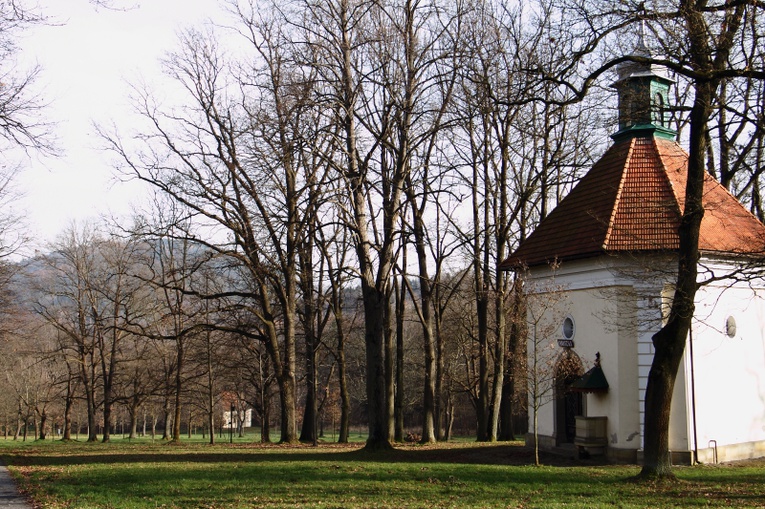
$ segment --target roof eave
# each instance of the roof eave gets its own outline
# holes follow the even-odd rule
[[[678,249],[657,248],[652,249],[609,250],[602,250],[574,255],[548,258],[527,262],[519,257],[510,257],[500,264],[499,268],[503,271],[521,271],[527,269],[573,261],[598,257],[603,255],[614,256],[631,254],[634,255],[678,253]],[[765,257],[765,252],[762,256]]]
[[[656,137],[671,140],[675,140],[677,137],[677,131],[664,127],[649,123],[647,124],[637,124],[623,129],[611,135],[612,141],[617,142],[622,141],[634,137]]]
[[[700,249],[700,255],[710,258],[752,262],[765,260],[765,246],[763,246],[763,250],[758,252],[757,251],[745,252],[725,251],[721,251],[705,249]]]

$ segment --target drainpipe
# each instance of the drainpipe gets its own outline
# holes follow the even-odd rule
[[[693,460],[693,464],[699,463],[698,458],[698,436],[697,427],[696,404],[695,377],[695,372],[694,368],[695,364],[694,360],[693,341],[693,328],[692,323],[689,329],[689,346],[690,364],[691,386],[691,396],[692,412],[691,410],[693,441],[693,451],[694,455]]]

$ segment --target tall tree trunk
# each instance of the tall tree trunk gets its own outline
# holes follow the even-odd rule
[[[267,286],[263,282],[259,283],[260,301],[263,311],[264,319],[263,323],[267,331],[267,337],[265,344],[270,360],[273,364],[279,391],[281,411],[281,443],[298,443],[296,409],[295,349],[295,307],[294,292],[289,289],[285,290],[284,307],[282,317],[284,326],[282,336],[278,332]],[[294,284],[294,279],[290,282],[285,281],[285,285]],[[284,355],[281,354],[280,345],[283,345]]]
[[[667,322],[652,338],[655,351],[646,389],[645,408],[644,465],[640,474],[643,478],[672,477],[669,447],[669,419],[674,385],[693,318],[698,272],[700,226],[704,214],[703,201],[703,188],[707,147],[708,120],[712,114],[714,97],[721,80],[718,73],[729,67],[729,56],[745,12],[745,3],[731,5],[721,13],[724,17],[720,34],[714,40],[715,47],[710,46],[709,31],[705,17],[706,1],[681,0],[679,9],[689,41],[688,50],[692,68],[701,75],[694,79],[694,100],[690,115],[689,156],[684,208],[679,227],[678,269],[674,296]]]
[[[104,390],[103,417],[103,426],[104,424],[102,442],[109,442],[111,438],[112,409],[111,394],[111,390]]]
[[[22,431],[23,413],[23,409],[21,405],[21,400],[19,399],[18,403],[18,407],[16,415],[16,430],[14,434],[14,441],[18,440],[18,438]]]
[[[350,431],[350,413],[351,409],[350,396],[347,384],[345,349],[345,339],[343,323],[342,304],[340,304],[335,310],[337,333],[337,341],[338,381],[340,394],[341,408],[340,423],[338,439],[338,443],[348,443]],[[332,298],[337,302],[337,297]]]
[[[511,302],[509,315],[510,321],[508,332],[507,356],[505,360],[506,370],[501,404],[500,427],[499,440],[511,441],[515,439],[516,373],[523,368],[518,361],[520,356],[525,355],[525,344],[519,346],[519,338],[524,338],[523,325],[526,321],[523,290],[520,278],[516,277],[513,282],[510,298]]]
[[[317,366],[316,366],[318,342],[316,331],[317,310],[316,306],[313,275],[314,267],[314,260],[313,256],[314,248],[312,240],[314,233],[311,225],[311,232],[307,235],[308,239],[300,250],[299,257],[301,269],[300,274],[300,284],[302,289],[303,309],[303,314],[302,318],[305,343],[306,369],[305,378],[306,388],[305,404],[300,437],[300,442],[309,442],[317,446],[318,437],[316,424],[318,417],[317,384]]]
[[[438,305],[435,308],[434,320],[436,345],[436,368],[435,391],[434,418],[434,423],[436,431],[436,439],[439,441],[444,441],[446,436],[444,422],[445,407],[444,384],[445,376],[443,346],[443,340],[441,328],[442,322],[442,315]],[[436,303],[441,300],[436,296]]]
[[[88,432],[87,442],[94,442],[98,441],[97,428],[97,411],[95,393],[95,388],[93,382],[95,375],[92,363],[88,364],[88,355],[82,352],[80,358],[81,364],[80,368],[82,381],[86,397]]]
[[[72,418],[71,416],[74,403],[73,385],[73,381],[71,373],[67,380],[67,387],[66,392],[63,425],[63,432],[62,441],[71,441],[71,436]]]
[[[385,305],[385,310],[384,333],[385,343],[384,350],[386,401],[385,400],[386,414],[387,436],[389,441],[395,436],[395,385],[396,363],[396,339],[393,333],[393,326],[394,312],[392,304],[392,296],[390,292],[386,292]]]
[[[475,404],[477,416],[477,441],[489,441],[489,377],[488,358],[489,354],[488,337],[488,298],[485,291],[479,291],[476,300],[476,309],[478,326],[479,358],[479,373],[477,393],[477,398]]]
[[[183,382],[183,375],[182,370],[185,354],[184,347],[184,339],[180,337],[176,339],[177,354],[176,359],[176,369],[174,381],[174,408],[173,415],[172,438],[172,442],[180,442],[181,424],[181,414]]]
[[[47,412],[43,409],[40,413],[40,418],[39,439],[44,441],[47,437],[47,433],[46,429],[47,425],[47,418],[48,420]]]
[[[285,275],[285,294],[283,316],[284,322],[283,343],[284,357],[278,373],[277,379],[279,383],[281,396],[281,434],[280,443],[298,443],[297,422],[296,377],[295,329],[296,325],[296,294],[295,287],[296,283],[294,273]]]
[[[452,394],[453,393],[449,392],[446,403],[446,412],[445,410],[446,420],[444,440],[450,441],[452,437],[454,418],[455,406],[453,400]]]
[[[418,260],[420,295],[419,316],[422,328],[424,361],[423,414],[423,424],[421,442],[426,443],[432,443],[436,441],[435,423],[436,383],[436,349],[433,325],[433,296],[432,283],[428,270],[428,263],[425,238],[425,227],[420,209],[413,213],[415,246]],[[411,201],[412,207],[416,209],[415,201]],[[415,199],[411,195],[410,200]]]
[[[103,413],[104,425],[102,443],[110,442],[111,436],[112,413],[113,407],[113,389],[116,366],[117,345],[116,332],[113,335],[112,343],[109,349],[109,358],[107,363],[104,357],[105,354],[103,350],[106,346],[102,344],[102,352],[101,356],[102,360],[103,396]]]
[[[264,392],[264,398],[262,402],[261,429],[261,443],[270,443],[271,441],[270,433],[271,403],[271,399],[266,389]]]
[[[385,318],[387,299],[385,292],[378,291],[374,288],[362,283],[362,289],[365,313],[366,376],[367,384],[367,412],[369,423],[369,435],[367,441],[367,448],[373,450],[390,448],[387,404],[385,368]]]
[[[504,378],[506,366],[506,336],[505,329],[504,296],[502,278],[498,276],[497,286],[495,290],[494,302],[495,306],[495,345],[493,359],[494,366],[492,394],[491,395],[491,415],[489,423],[489,430],[488,437],[490,441],[496,441],[499,434],[499,420],[502,401],[502,396],[505,385]]]
[[[394,440],[397,442],[404,442],[404,399],[405,395],[404,386],[404,331],[406,307],[406,286],[398,278],[394,280],[394,292],[396,296],[396,302],[395,306],[396,312],[396,379],[395,416],[395,429]],[[402,252],[401,267],[406,267],[406,249],[403,247]],[[400,279],[406,276],[400,275]]]
[[[357,257],[364,309],[366,362],[367,406],[369,434],[366,446],[367,450],[390,449],[390,433],[393,429],[393,408],[387,405],[394,400],[387,395],[386,374],[386,332],[385,321],[389,306],[388,296],[393,259],[394,228],[399,214],[403,182],[402,176],[388,171],[382,177],[383,198],[382,211],[383,223],[381,241],[371,238],[370,227],[372,221],[368,207],[372,205],[368,193],[370,183],[367,179],[368,160],[359,154],[356,124],[358,89],[354,74],[355,44],[351,18],[354,14],[355,6],[347,0],[340,0],[338,7],[338,42],[342,67],[339,71],[338,94],[340,98],[345,154],[347,166],[343,171],[350,198],[349,219],[352,223],[354,249]]]
[[[215,442],[215,432],[214,434],[215,418],[214,411],[209,409],[208,408],[207,415],[207,427],[209,431],[209,444],[214,446]],[[212,398],[208,399],[208,404],[210,404],[210,408],[212,408],[212,402],[213,404]]]
[[[473,261],[472,259],[476,311],[479,366],[475,405],[477,417],[477,441],[488,441],[490,437],[489,420],[490,403],[489,380],[489,277],[488,273],[489,257],[489,247],[491,243],[489,228],[490,208],[484,204],[483,209],[480,205],[479,184],[483,180],[483,196],[486,201],[490,195],[489,170],[485,159],[478,166],[473,168],[472,181],[472,207],[474,239],[472,249]]]
[[[513,371],[512,362],[509,358],[506,361],[506,370],[500,406],[499,427],[499,431],[497,439],[501,441],[511,441],[515,439],[514,418],[515,405],[514,402],[514,393],[515,389],[512,376]]]
[[[136,439],[138,435],[137,433],[138,425],[138,407],[132,404],[128,406],[128,410],[130,421],[129,439]]]
[[[166,394],[163,400],[163,414],[164,424],[163,431],[162,440],[171,440],[171,427],[173,423],[172,415],[170,407],[170,398],[169,394]],[[168,386],[168,392],[170,389]]]
[[[652,338],[655,351],[646,387],[645,410],[644,465],[640,475],[650,477],[671,477],[671,460],[669,452],[669,422],[674,385],[690,328],[695,306],[695,296],[698,285],[697,278],[699,255],[699,233],[704,211],[702,201],[705,169],[704,162],[706,151],[706,120],[711,112],[710,104],[713,98],[714,84],[710,82],[696,84],[696,94],[691,114],[690,153],[684,210],[679,229],[679,255],[676,287],[671,309],[667,322]]]
[[[321,252],[326,266],[326,272],[330,286],[330,304],[334,319],[336,337],[337,341],[334,353],[335,359],[338,365],[338,380],[340,403],[340,415],[338,443],[347,443],[349,439],[350,417],[350,395],[348,391],[345,349],[345,327],[343,309],[343,286],[344,280],[343,271],[348,244],[347,240],[348,230],[336,230],[328,234],[333,237],[330,242],[326,237],[326,230],[321,228],[317,230],[318,237],[317,246]],[[330,249],[333,244],[338,247],[337,251]]]
[[[277,376],[280,387],[281,417],[282,418],[280,443],[293,443],[298,442],[295,411],[296,407],[296,401],[295,380],[293,375],[283,373]]]
[[[211,446],[215,444],[215,378],[213,370],[213,345],[211,332],[208,330],[205,334],[206,344],[207,391],[206,398],[207,410],[206,408],[207,418],[207,425],[210,432],[209,442]]]
[[[317,398],[316,348],[314,339],[311,333],[306,332],[305,336],[306,350],[306,392],[303,419],[300,436],[300,442],[317,443],[317,431],[316,427],[317,417]]]

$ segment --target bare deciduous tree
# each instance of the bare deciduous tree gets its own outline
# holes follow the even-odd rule
[[[297,441],[295,340],[298,323],[296,309],[298,298],[297,262],[299,250],[305,237],[307,201],[306,173],[316,170],[302,151],[307,146],[305,136],[317,133],[308,110],[312,96],[312,78],[305,68],[297,65],[279,21],[264,17],[254,8],[237,10],[239,33],[245,37],[253,53],[240,63],[224,64],[212,35],[189,31],[183,37],[181,50],[166,61],[168,74],[186,90],[191,107],[180,105],[176,111],[158,109],[147,93],[140,96],[140,106],[153,134],[144,137],[145,145],[140,149],[127,148],[117,136],[103,134],[113,150],[124,160],[125,172],[155,187],[184,210],[199,229],[191,240],[240,269],[245,279],[217,297],[235,296],[250,301],[249,309],[260,324],[251,337],[261,339],[267,347],[280,386],[283,442]]]
[[[577,366],[570,359],[568,350],[562,352],[557,343],[560,324],[567,311],[561,305],[565,297],[565,288],[555,284],[554,278],[544,285],[531,281],[527,275],[525,284],[528,337],[528,349],[527,368],[525,376],[529,400],[529,409],[532,415],[532,430],[536,465],[540,465],[539,450],[539,413],[541,408],[552,401],[555,396],[555,387],[559,377],[574,374]]]

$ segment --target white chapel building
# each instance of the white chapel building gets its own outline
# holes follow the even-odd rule
[[[556,320],[552,340],[561,370],[556,374],[554,399],[539,408],[537,426],[541,447],[580,446],[580,450],[603,452],[614,461],[639,462],[642,452],[645,389],[653,354],[652,335],[659,330],[672,298],[677,264],[678,226],[683,209],[688,155],[675,140],[677,134],[668,128],[665,109],[672,81],[658,67],[628,62],[618,67],[619,131],[613,135],[613,145],[574,188],[500,267],[506,270],[525,270],[528,291],[545,292],[553,278],[561,296],[554,302],[558,313],[548,313],[548,320]],[[705,182],[700,243],[699,282],[704,281],[697,294],[695,314],[675,386],[670,423],[670,447],[675,463],[709,463],[765,456],[765,280],[739,277],[737,270],[765,255],[765,227],[709,174]],[[596,425],[583,431],[587,420]],[[534,418],[530,404],[530,428]]]

